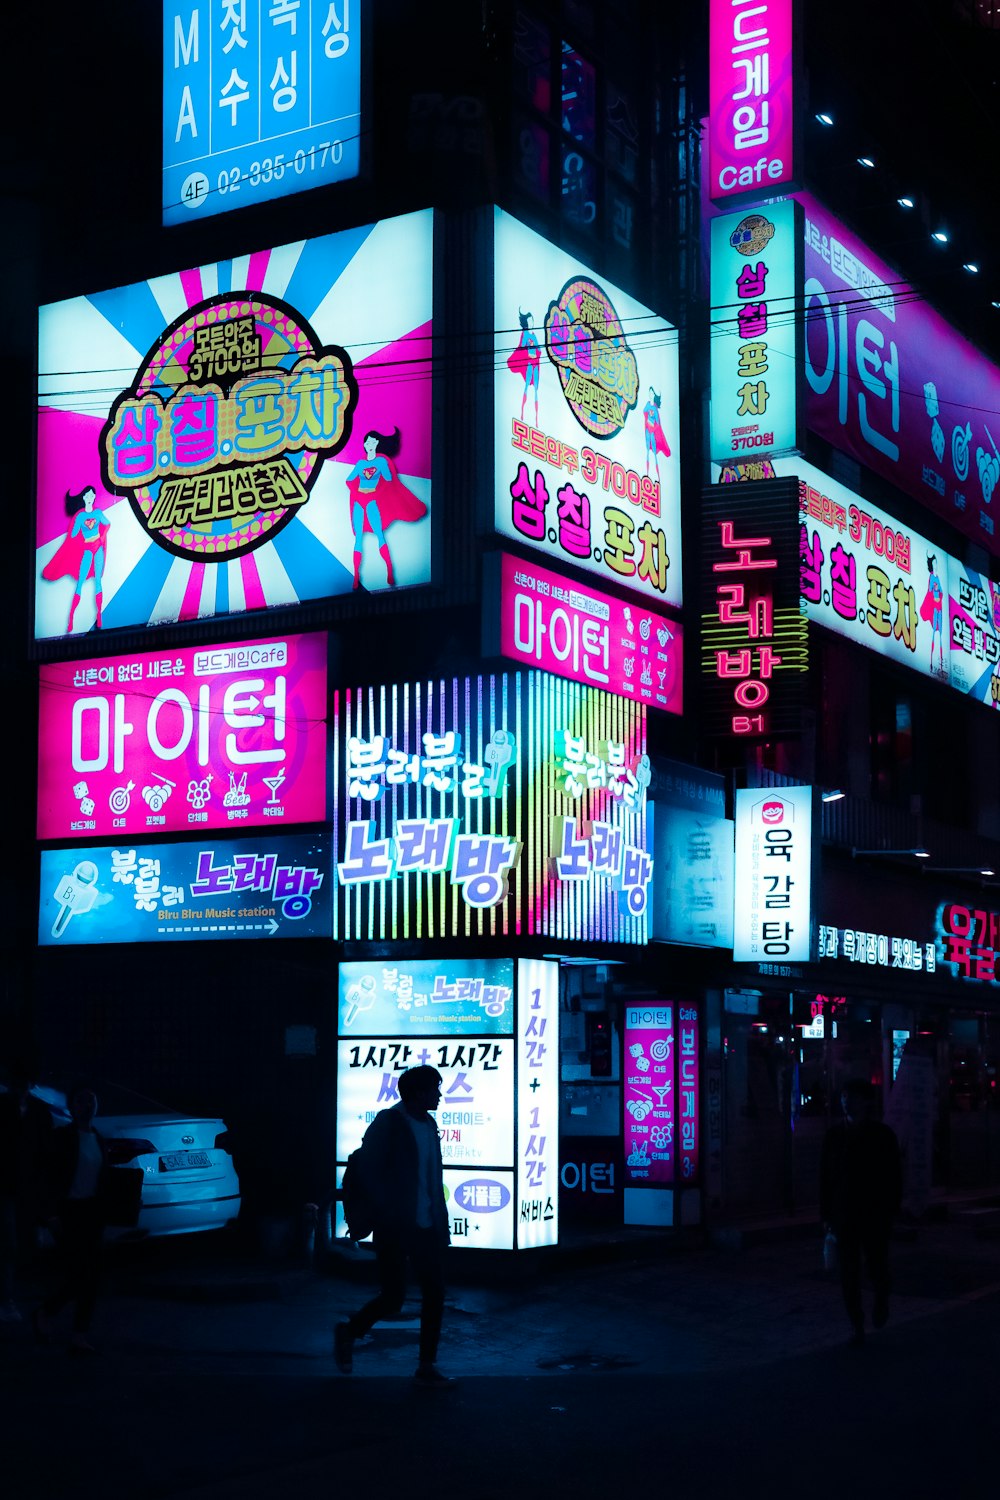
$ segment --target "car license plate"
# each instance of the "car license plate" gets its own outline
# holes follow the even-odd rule
[[[182,1170],[190,1168],[205,1168],[211,1165],[209,1156],[206,1151],[184,1151],[162,1155],[160,1159],[161,1170],[167,1171]]]

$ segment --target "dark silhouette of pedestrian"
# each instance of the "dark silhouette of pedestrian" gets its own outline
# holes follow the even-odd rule
[[[862,1262],[866,1265],[874,1293],[872,1326],[882,1328],[888,1320],[890,1284],[888,1253],[892,1222],[900,1206],[902,1183],[901,1160],[897,1139],[891,1128],[875,1118],[875,1090],[866,1081],[858,1080],[847,1083],[841,1097],[844,1120],[830,1128],[824,1141],[821,1169],[821,1214],[828,1231],[835,1236],[844,1303],[853,1329],[852,1344],[859,1346],[864,1343],[865,1329],[862,1295]]]
[[[53,1119],[45,1103],[31,1093],[32,1080],[23,1068],[15,1067],[11,1072],[8,1090],[0,1095],[0,1322],[17,1322],[22,1317],[16,1300],[17,1272],[30,1261],[35,1245],[38,1225],[42,1216],[45,1175]]]
[[[353,1369],[353,1343],[381,1319],[399,1314],[405,1299],[408,1262],[418,1281],[422,1294],[417,1384],[442,1389],[454,1383],[436,1368],[444,1301],[444,1255],[449,1242],[449,1220],[444,1196],[442,1162],[437,1126],[431,1115],[441,1101],[441,1075],[431,1066],[418,1066],[403,1073],[399,1080],[400,1103],[379,1113],[365,1133],[358,1160],[374,1233],[375,1258],[380,1287],[377,1295],[334,1331],[334,1355],[337,1366],[345,1375]]]
[[[80,1089],[70,1099],[71,1123],[53,1132],[50,1160],[51,1189],[56,1208],[53,1230],[63,1263],[63,1283],[35,1311],[33,1322],[38,1339],[46,1343],[51,1335],[51,1319],[71,1302],[74,1310],[73,1333],[68,1347],[72,1354],[91,1354],[95,1351],[89,1335],[100,1283],[104,1216],[101,1198],[102,1184],[109,1169],[107,1148],[102,1136],[94,1129],[93,1122],[98,1106],[97,1096],[89,1089]]]

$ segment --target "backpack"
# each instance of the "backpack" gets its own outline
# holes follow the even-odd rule
[[[356,1241],[366,1239],[373,1231],[374,1227],[372,1207],[365,1182],[362,1149],[358,1147],[348,1158],[344,1171],[340,1196],[350,1239]]]

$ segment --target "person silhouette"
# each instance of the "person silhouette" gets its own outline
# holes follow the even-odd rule
[[[431,1117],[441,1101],[441,1074],[426,1064],[408,1070],[399,1077],[400,1103],[377,1114],[365,1134],[359,1154],[361,1177],[371,1213],[379,1288],[377,1295],[334,1330],[334,1356],[338,1369],[346,1375],[353,1370],[353,1344],[379,1320],[399,1314],[405,1297],[408,1261],[416,1275],[422,1294],[418,1362],[414,1378],[418,1385],[442,1389],[454,1383],[436,1367],[444,1301],[444,1255],[449,1242],[448,1214],[444,1194],[442,1160],[436,1123]]]

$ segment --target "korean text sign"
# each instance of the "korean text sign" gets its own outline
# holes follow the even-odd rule
[[[651,1003],[626,1007],[624,1038],[624,1139],[626,1184],[654,1186],[672,1183],[675,1177],[676,1127],[674,1068],[676,1040],[674,1022],[674,1008],[670,1003]]]
[[[45,665],[40,670],[38,836],[43,839],[125,837],[158,829],[166,831],[320,821],[326,817],[326,639],[320,634],[271,639]]]
[[[552,961],[520,959],[518,963],[518,1032],[517,1119],[518,1169],[517,1248],[556,1244],[558,1237],[559,1126],[559,966]]]
[[[798,264],[802,259],[797,221],[802,211],[789,199],[751,212],[720,215],[711,221],[711,457],[721,464],[795,448],[799,442],[799,392],[802,345],[801,319],[797,314]]]
[[[899,276],[809,194],[799,194],[805,209],[806,413],[807,425],[834,446],[846,451],[996,555],[1000,554],[993,500],[1000,497],[1000,433],[992,413],[1000,411],[1000,370],[958,333]]]
[[[495,527],[500,534],[544,552],[553,564],[570,563],[663,604],[679,607],[682,601],[681,560],[677,333],[673,326],[614,286],[599,281],[569,255],[497,209],[494,234],[495,420]]]
[[[675,713],[682,712],[683,626],[638,604],[628,605],[541,567],[501,553],[500,562],[500,651],[508,658]]]
[[[653,866],[646,830],[646,793],[651,773],[645,747],[645,706],[534,671],[349,691],[334,697],[334,825],[338,842],[336,935],[344,937],[450,937],[524,932],[644,943]]]
[[[163,0],[163,223],[170,225],[358,176],[361,129],[361,13],[368,0]]]
[[[793,0],[710,0],[710,50],[709,191],[713,199],[724,200],[740,194],[765,197],[795,176],[795,80],[793,32]]]
[[[776,789],[740,789],[736,791],[734,957],[735,961],[807,961],[811,958],[813,788],[793,785]]]
[[[54,849],[42,851],[38,941],[41,946],[138,942],[166,944],[186,940],[242,940],[281,937],[330,937],[331,923],[328,835],[322,833],[180,843]]]
[[[482,1033],[513,1034],[514,985],[513,959],[412,960],[394,959],[390,962],[343,963],[339,964],[339,1030],[342,1037],[417,1034],[426,1036],[457,1033],[472,1036]]]
[[[732,947],[733,934],[734,829],[732,821],[713,813],[707,806],[698,810],[662,803],[658,795],[654,807],[654,832],[655,876],[652,909],[652,936],[657,940],[712,947]]]
[[[40,308],[35,597],[35,637],[74,636],[90,629],[189,622],[364,590],[383,591],[430,581],[432,256],[434,219],[428,210]],[[109,391],[94,389],[94,368],[124,372]],[[407,380],[388,380],[385,371],[405,365]]]
[[[801,611],[799,593],[798,487],[794,480],[778,479],[715,486],[702,492],[702,655],[704,724],[709,733],[744,738],[800,733],[803,684],[808,667],[808,623]]]

